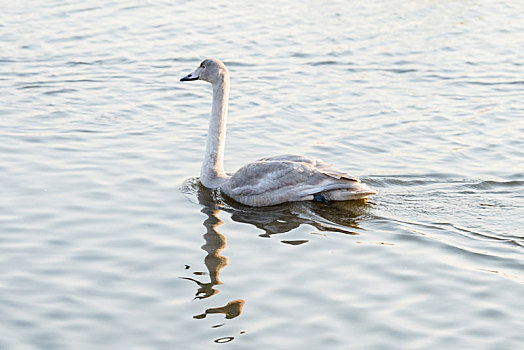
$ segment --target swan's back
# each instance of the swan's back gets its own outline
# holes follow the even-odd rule
[[[274,205],[290,201],[301,201],[314,199],[316,194],[327,200],[349,200],[363,198],[376,192],[368,188],[355,177],[319,160],[297,155],[281,155],[279,156],[263,158],[248,164],[239,169],[221,188],[225,194],[244,204],[254,206],[261,206]]]

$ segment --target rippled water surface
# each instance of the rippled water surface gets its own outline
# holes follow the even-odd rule
[[[317,349],[515,349],[524,347],[524,115],[524,9],[520,1],[329,1],[325,2],[153,1],[3,1],[0,22],[0,349],[11,349]],[[241,206],[199,186],[198,175],[204,148],[211,97],[210,87],[203,82],[179,83],[179,78],[190,72],[206,57],[221,58],[229,68],[232,82],[225,167],[231,171],[259,157],[284,153],[300,153],[320,158],[358,176],[380,192],[368,201],[331,204],[297,203],[257,209]]]

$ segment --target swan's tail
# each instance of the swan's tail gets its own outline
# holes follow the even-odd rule
[[[336,189],[329,191],[322,192],[322,194],[326,200],[331,201],[335,201],[356,200],[366,198],[371,195],[377,194],[379,191],[372,189],[365,184],[360,182],[354,182],[350,188]]]

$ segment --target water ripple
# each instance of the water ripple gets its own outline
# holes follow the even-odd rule
[[[374,348],[484,348],[519,349],[524,342],[522,334],[524,169],[522,159],[523,64],[520,59],[522,12],[517,3],[488,1],[469,3],[380,1],[366,2],[234,2],[117,0],[109,2],[5,2],[3,7],[0,62],[0,228],[0,349],[74,349],[79,348],[204,349],[224,341],[239,348],[369,349]],[[297,203],[257,209],[246,207],[199,185],[198,176],[205,143],[211,100],[209,86],[199,82],[183,84],[177,80],[208,56],[224,59],[232,75],[225,169],[232,172],[251,160],[274,154],[297,153],[320,158],[358,176],[381,193],[365,202],[331,204]]]

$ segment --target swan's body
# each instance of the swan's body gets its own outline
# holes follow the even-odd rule
[[[319,160],[296,155],[283,155],[265,158],[255,161],[244,166],[231,176],[225,173],[223,167],[227,112],[229,92],[229,72],[222,62],[215,60],[207,59],[192,73],[180,80],[187,81],[200,79],[210,82],[213,87],[213,103],[207,139],[206,151],[200,174],[200,181],[207,188],[218,188],[226,195],[243,204],[253,206],[269,206],[291,201],[309,201],[352,200],[364,198],[378,192],[369,188],[354,177]]]

